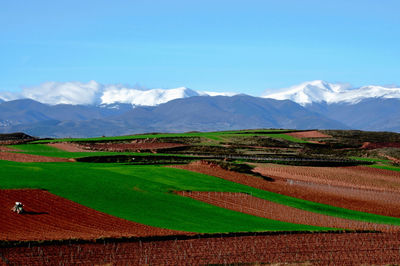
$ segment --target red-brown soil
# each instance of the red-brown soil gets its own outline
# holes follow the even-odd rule
[[[82,145],[84,149],[100,151],[124,152],[134,151],[147,150],[152,150],[172,148],[178,147],[187,146],[187,145],[176,143],[168,143],[148,142],[134,142],[130,143],[93,143]]]
[[[0,145],[0,152],[4,152],[5,150],[5,152],[14,151],[18,151],[18,150],[11,148],[10,148],[6,146]]]
[[[0,160],[14,161],[17,162],[71,162],[76,161],[73,159],[60,158],[54,157],[50,157],[35,155],[19,153],[7,152],[0,152]]]
[[[0,264],[15,265],[111,265],[192,265],[215,264],[221,265],[232,264],[239,264],[278,263],[284,265],[320,265],[398,265],[400,261],[400,233],[342,233],[338,234],[328,233],[319,233],[309,234],[303,233],[301,234],[277,234],[273,235],[214,237],[183,240],[142,241],[128,242],[118,242],[91,244],[33,245],[26,247],[0,248]]]
[[[180,195],[185,196],[224,208],[257,216],[269,219],[292,223],[310,225],[324,227],[359,230],[389,231],[388,232],[400,231],[400,226],[392,226],[362,222],[339,218],[311,212],[276,203],[255,197],[242,193],[216,192],[187,192],[183,191],[177,193]]]
[[[53,147],[69,152],[91,152],[89,151],[91,150],[85,149],[81,147],[77,144],[65,142],[66,143],[51,143],[46,145]]]
[[[400,173],[395,171],[385,170],[362,166],[340,167],[316,167],[294,166],[281,166],[269,164],[265,165],[260,164],[254,171],[270,177],[291,180],[340,187],[369,190],[371,191],[400,192]]]
[[[379,156],[382,156],[387,158],[387,159],[392,161],[392,162],[396,164],[400,164],[400,159],[394,157],[381,153],[379,153]]]
[[[179,165],[174,167],[197,172],[222,178],[230,181],[273,192],[306,200],[327,204],[338,207],[400,218],[400,193],[394,192],[388,192],[380,190],[372,190],[360,189],[353,185],[349,187],[340,186],[336,186],[322,182],[318,183],[314,183],[309,180],[305,181],[293,180],[291,175],[284,177],[274,176],[266,175],[275,178],[274,182],[267,181],[259,177],[237,173],[225,170],[216,165],[209,164],[205,162],[195,162],[188,165]],[[262,174],[267,174],[268,167],[288,167],[293,170],[295,175],[297,166],[260,165],[255,169]],[[387,171],[365,167],[361,167],[367,175],[369,171],[376,174],[376,178],[379,179],[379,174],[390,172],[388,176],[392,175],[391,171]],[[313,170],[318,171],[318,167],[309,167],[310,174]],[[360,167],[354,167],[356,171],[360,170]],[[353,167],[347,167],[344,169],[352,169]],[[362,180],[362,175],[358,177]],[[353,181],[358,183],[358,180]]]
[[[0,190],[0,240],[12,240],[16,241],[25,240],[46,240],[69,239],[94,239],[102,237],[143,236],[183,234],[181,232],[153,227],[125,220],[94,210],[71,201],[57,196],[43,190],[27,189],[21,190]],[[16,201],[22,202],[27,213],[23,214],[18,214],[10,211]]]
[[[331,138],[332,136],[325,134],[322,133],[318,131],[303,131],[299,132],[285,133],[287,135],[292,136],[298,138]]]
[[[400,148],[400,143],[397,142],[393,143],[378,143],[364,142],[361,148],[366,149],[375,149],[391,147],[396,148]]]

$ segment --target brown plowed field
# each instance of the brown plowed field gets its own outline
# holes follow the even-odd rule
[[[99,212],[66,199],[57,196],[43,190],[27,189],[22,190],[0,190],[0,240],[46,240],[69,239],[77,238],[80,239],[93,239],[103,237],[144,236],[182,234],[181,232],[158,228],[153,227],[132,222]],[[11,211],[11,209],[16,201],[22,202],[27,213],[23,214],[17,214]]]
[[[298,132],[286,133],[284,134],[298,138],[331,138],[332,136],[325,134],[322,133],[318,131],[301,131],[303,132]]]
[[[107,265],[191,265],[216,264],[220,265],[235,264],[282,263],[282,265],[297,265],[303,263],[307,265],[398,265],[400,261],[400,233],[347,233],[343,234],[321,233],[303,234],[277,234],[273,235],[214,237],[183,240],[146,241],[102,243],[96,244],[33,245],[26,247],[0,248],[0,264],[17,265]]]
[[[184,169],[222,178],[230,181],[273,192],[307,200],[344,208],[400,218],[400,193],[394,192],[386,192],[381,190],[370,190],[360,189],[353,185],[349,187],[335,186],[323,182],[317,183],[301,181],[290,179],[291,175],[285,177],[273,176],[266,172],[268,167],[284,168],[291,169],[295,174],[298,166],[260,165],[255,170],[261,173],[274,178],[274,182],[263,180],[262,178],[238,173],[225,170],[216,165],[209,164],[205,162],[195,162],[187,165],[178,165],[173,167]],[[355,169],[356,172],[363,168],[367,175],[369,171],[376,174],[378,179],[380,173],[384,173],[390,172],[389,176],[393,175],[392,171],[388,171],[364,167],[347,167],[345,169],[350,170]],[[318,170],[319,167],[307,167],[311,173]],[[358,177],[362,180],[363,176]],[[394,174],[398,176],[398,172]],[[392,180],[396,180],[393,176]]]
[[[187,146],[187,145],[176,143],[172,143],[142,142],[144,143],[136,142],[132,143],[100,143],[86,144],[81,146],[85,149],[100,151],[126,152],[133,151],[148,150],[152,150],[172,148],[178,147]]]
[[[19,153],[7,152],[0,152],[0,160],[14,161],[17,162],[72,162],[75,160],[73,159],[60,158],[54,157],[50,157],[35,155]]]
[[[69,152],[90,152],[90,150],[86,149],[85,149],[81,147],[77,144],[69,143],[50,143],[46,145],[53,147]]]
[[[208,203],[220,207],[261,217],[290,223],[310,225],[324,227],[359,230],[372,230],[392,232],[400,230],[400,226],[393,226],[363,222],[339,218],[311,212],[302,210],[281,204],[276,203],[255,197],[242,193],[216,192],[188,192],[182,191],[177,194],[188,197]]]
[[[367,190],[373,191],[400,192],[400,173],[395,171],[385,170],[362,166],[340,167],[316,167],[294,166],[282,166],[269,164],[265,165],[260,164],[254,171],[263,175],[275,178],[305,182],[333,186]]]

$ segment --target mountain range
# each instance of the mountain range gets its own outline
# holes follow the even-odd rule
[[[5,96],[0,103],[0,133],[21,132],[40,137],[83,137],[121,135],[150,132],[210,131],[257,128],[326,129],[353,129],[400,132],[400,87],[367,86],[352,89],[348,84],[337,84],[320,81],[313,81],[300,84],[277,93],[264,95],[263,97],[254,97],[242,94],[199,92],[183,87],[169,90],[155,89],[151,90],[139,89],[130,89],[119,86],[101,88],[97,83],[83,84],[88,93],[83,97],[85,104],[77,104],[72,101],[75,93],[57,95],[58,87],[69,88],[74,92],[72,88],[77,83],[51,85],[55,92],[50,93],[44,101],[40,102],[34,99],[38,94],[30,99],[20,99],[10,100]],[[51,105],[49,99],[57,99]],[[30,94],[23,91],[20,96]]]

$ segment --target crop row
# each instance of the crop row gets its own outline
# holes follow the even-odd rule
[[[391,234],[385,233],[345,233],[339,234],[325,233],[317,234],[292,234],[253,236],[227,237],[218,237],[182,240],[119,242],[99,244],[48,245],[40,246],[5,248],[0,249],[1,257],[4,262],[11,264],[56,264],[60,265],[69,264],[102,264],[111,263],[140,265],[147,264],[158,265],[217,264],[242,263],[296,263],[305,262],[323,265],[330,263],[342,265],[355,264],[395,264],[400,262],[400,233]]]

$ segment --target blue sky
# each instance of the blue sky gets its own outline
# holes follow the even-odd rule
[[[171,88],[183,86],[198,90],[229,91],[260,95],[267,89],[271,91],[311,80],[320,79],[332,82],[348,82],[356,86],[375,84],[400,84],[400,0],[373,0],[321,1],[308,0],[244,1],[226,0],[176,1],[111,1],[93,0],[46,1],[37,0],[33,1],[0,1],[0,91],[17,91],[25,87],[33,87],[48,81],[64,82],[69,81],[87,82],[93,80],[105,84],[119,83],[133,85],[137,83],[150,88]]]

